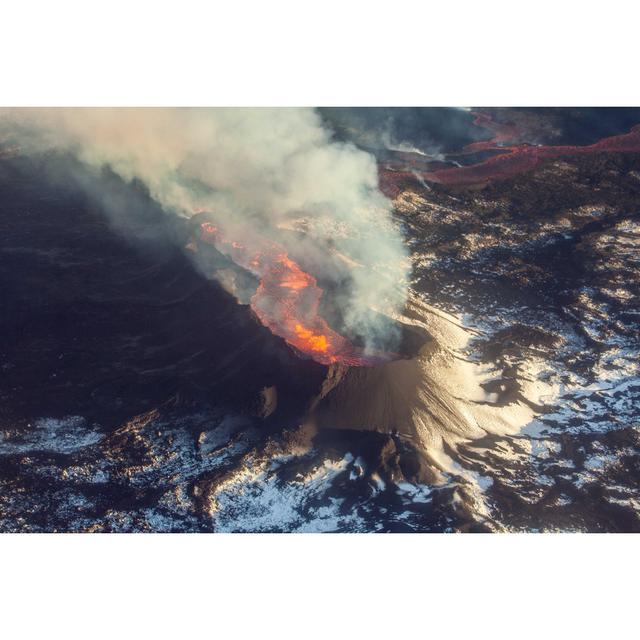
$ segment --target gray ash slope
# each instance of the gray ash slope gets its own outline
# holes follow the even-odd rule
[[[213,282],[200,275],[177,247],[188,240],[189,230],[167,221],[136,185],[135,216],[105,217],[104,204],[89,200],[80,186],[36,159],[0,159],[0,268],[3,305],[1,322],[0,529],[4,531],[478,531],[527,530],[639,531],[640,527],[640,396],[638,320],[640,213],[640,158],[634,154],[602,154],[547,163],[530,173],[480,187],[407,186],[395,199],[395,210],[405,228],[412,255],[414,298],[445,317],[466,340],[456,345],[446,366],[474,366],[488,373],[479,383],[484,394],[458,398],[436,373],[448,374],[432,353],[397,363],[414,385],[419,362],[428,363],[435,376],[413,412],[407,409],[417,396],[396,394],[397,377],[381,371],[347,373],[343,387],[336,378],[346,375],[299,358]],[[432,405],[447,396],[453,421],[468,411],[490,411],[489,420],[518,406],[529,411],[517,429],[480,429],[467,437],[462,427],[437,440],[421,439],[411,415]],[[372,389],[392,396],[381,408],[402,404],[370,432],[359,408]],[[130,207],[132,187],[113,183],[111,209]],[[316,401],[319,430],[303,419],[307,406]],[[277,388],[275,412],[262,390]]]

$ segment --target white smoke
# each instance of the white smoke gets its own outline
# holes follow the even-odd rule
[[[188,218],[200,211],[209,212],[228,237],[249,246],[253,238],[268,235],[296,254],[303,254],[315,275],[340,282],[341,290],[336,292],[348,329],[370,339],[378,329],[368,310],[399,311],[405,302],[407,264],[402,236],[392,220],[390,203],[378,190],[376,159],[352,145],[334,142],[314,109],[272,108],[189,109],[165,108],[89,109],[16,109],[0,111],[3,126],[29,133],[22,143],[35,143],[37,148],[71,152],[88,165],[98,168],[107,165],[126,181],[137,179],[147,185],[151,195],[164,209]],[[290,229],[305,229],[303,238]]]

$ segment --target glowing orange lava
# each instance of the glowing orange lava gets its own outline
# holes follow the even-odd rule
[[[311,357],[322,364],[343,363],[351,365],[370,365],[381,361],[383,357],[366,355],[341,335],[333,330],[319,313],[319,304],[323,292],[312,275],[306,272],[277,244],[264,239],[252,241],[252,248],[225,237],[215,225],[205,221],[200,228],[200,239],[214,246],[238,265],[255,275],[261,281],[251,300],[251,305],[259,320],[275,334],[283,338],[298,351]]]
[[[308,345],[309,349],[315,352],[326,353],[330,347],[326,335],[315,334],[310,330],[298,323],[295,327],[296,335]]]

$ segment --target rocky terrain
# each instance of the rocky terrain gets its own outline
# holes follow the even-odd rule
[[[640,309],[640,151],[598,148],[589,153],[537,154],[541,160],[516,172],[457,182],[430,179],[434,172],[482,164],[485,145],[595,145],[603,137],[627,134],[633,123],[602,116],[603,127],[587,135],[595,117],[560,111],[483,110],[494,129],[484,129],[469,115],[455,114],[456,131],[438,145],[436,133],[408,138],[421,121],[417,115],[382,138],[369,120],[345,120],[335,131],[378,154],[382,187],[404,232],[412,264],[411,299],[398,323],[413,335],[399,359],[369,367],[319,363],[297,352],[262,325],[248,304],[240,304],[201,269],[185,247],[194,240],[194,225],[169,219],[149,198],[142,185],[122,183],[107,171],[97,178],[50,157],[28,157],[13,149],[0,157],[0,531],[640,531]],[[92,179],[111,184],[109,208],[87,195]],[[223,255],[211,255],[218,268],[235,269]]]

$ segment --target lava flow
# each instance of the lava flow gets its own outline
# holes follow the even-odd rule
[[[380,354],[371,356],[354,346],[345,338],[333,330],[319,313],[319,304],[323,292],[314,277],[305,271],[289,257],[283,248],[268,240],[258,240],[258,246],[251,249],[237,242],[226,238],[216,226],[209,222],[203,222],[200,227],[200,239],[214,246],[238,265],[259,278],[260,283],[251,300],[251,306],[261,322],[275,334],[281,337],[298,351],[325,365],[340,363],[356,366],[366,366],[375,364],[387,358]]]
[[[458,157],[484,151],[494,151],[496,155],[478,162],[464,166],[453,166],[443,167],[441,163],[425,163],[415,158],[410,162],[388,162],[379,167],[380,188],[388,197],[395,198],[402,190],[404,184],[418,180],[447,185],[473,185],[487,183],[494,180],[508,178],[521,173],[535,169],[541,162],[571,155],[583,155],[606,152],[614,153],[631,152],[640,152],[640,125],[636,125],[627,133],[604,138],[593,144],[584,146],[560,145],[507,144],[517,140],[518,132],[515,125],[497,123],[487,115],[474,112],[474,124],[489,130],[494,134],[490,139],[469,144],[460,152],[454,155]]]
[[[487,141],[474,143],[465,147],[463,153],[470,153],[482,150],[495,150],[500,154],[469,166],[451,167],[424,173],[421,177],[428,181],[451,185],[477,184],[501,178],[506,178],[535,168],[541,161],[559,158],[564,156],[589,154],[605,152],[640,152],[640,125],[634,126],[628,133],[604,138],[593,144],[584,146],[562,145],[540,145],[516,144],[509,146],[501,146],[506,142],[515,138],[517,133],[512,125],[501,125],[492,121],[489,117],[482,114],[474,113],[474,124],[494,131],[494,137]]]

